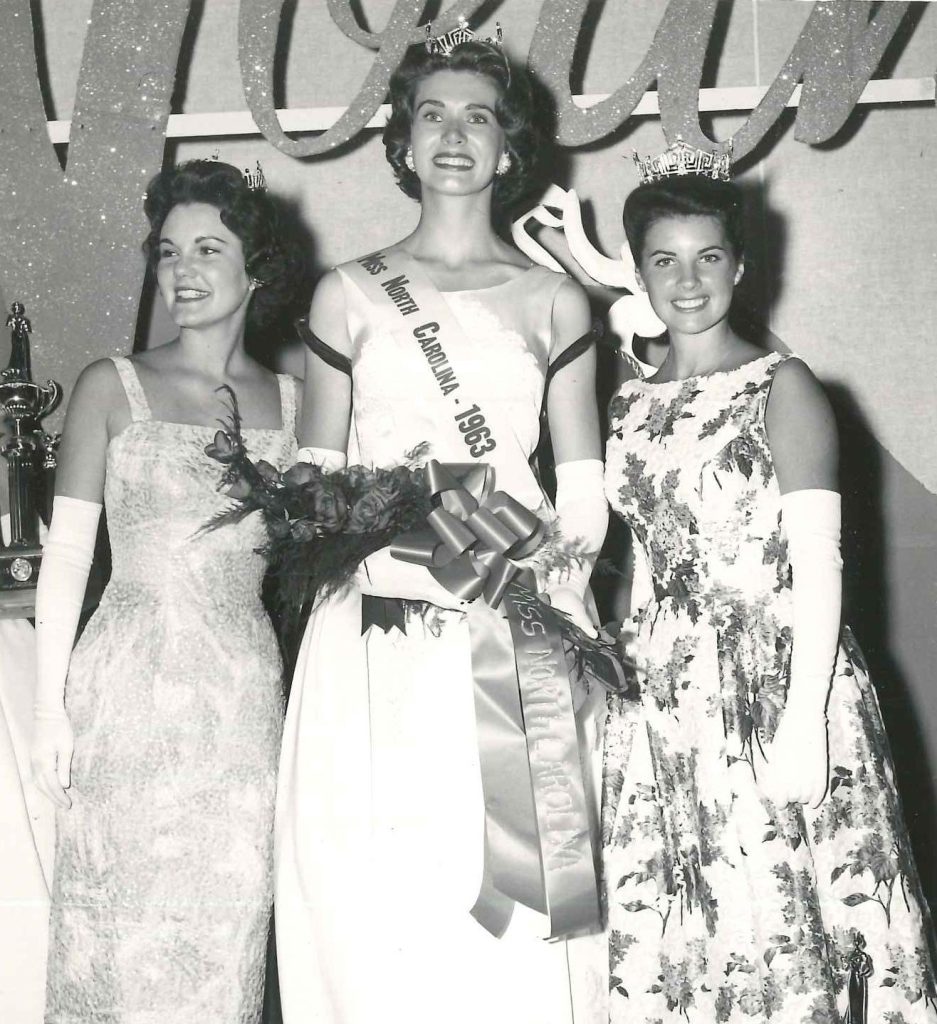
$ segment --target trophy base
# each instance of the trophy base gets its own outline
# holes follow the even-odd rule
[[[35,594],[41,560],[41,547],[12,547],[0,549],[0,618],[32,618],[35,610]]]

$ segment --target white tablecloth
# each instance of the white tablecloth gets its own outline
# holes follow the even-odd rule
[[[28,752],[35,684],[34,628],[27,620],[0,619],[0,1021],[18,1024],[42,1024],[48,933],[48,909],[54,849],[54,806],[36,791],[30,780]],[[8,536],[9,516],[2,516],[3,537]]]

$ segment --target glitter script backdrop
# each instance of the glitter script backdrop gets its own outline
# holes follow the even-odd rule
[[[177,74],[180,46],[193,0],[95,0],[88,23],[64,172],[47,134],[30,0],[1,0],[0,25],[4,59],[0,62],[0,243],[0,300],[24,302],[33,325],[32,347],[36,378],[55,376],[69,393],[79,370],[94,358],[127,352],[132,345],[144,267],[139,245],[146,228],[141,203],[145,184],[163,163],[165,127]],[[698,93],[718,0],[672,0],[666,6],[650,47],[635,73],[606,100],[584,109],[574,102],[570,88],[571,66],[590,0],[543,0],[530,48],[529,65],[557,98],[557,142],[577,147],[605,138],[628,120],[647,89],[658,83],[663,133],[671,142],[678,134],[693,144],[711,146],[699,126]],[[829,139],[842,127],[907,11],[908,3],[869,4],[817,2],[785,64],[757,108],[733,136],[735,160],[751,152],[778,119],[799,80],[804,82],[794,137],[812,145]],[[409,44],[424,37],[424,0],[395,0],[380,32],[360,26],[352,0],[326,0],[331,20],[353,44],[375,51],[375,58],[356,96],[347,98],[347,110],[328,132],[295,140],[283,132],[274,109],[274,65],[285,0],[251,0],[239,4],[238,54],[245,99],[256,124],[270,144],[292,157],[321,158],[359,134],[385,98],[388,79]],[[477,12],[492,13],[486,0],[455,0],[433,22],[434,31],[443,33]]]

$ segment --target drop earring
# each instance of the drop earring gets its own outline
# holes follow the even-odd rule
[[[502,176],[510,170],[512,166],[512,162],[511,158],[507,152],[503,152],[498,161],[496,169],[496,173],[498,176]]]
[[[407,149],[404,161],[405,165],[410,171],[415,173],[415,164],[411,147]]]

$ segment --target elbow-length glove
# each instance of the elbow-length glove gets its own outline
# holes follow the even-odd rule
[[[555,506],[560,534],[564,542],[571,545],[579,557],[571,566],[551,572],[545,582],[545,592],[553,606],[568,614],[574,623],[591,636],[597,635],[596,624],[586,610],[583,599],[587,589],[593,568],[604,541],[608,523],[608,507],[604,491],[604,465],[601,459],[584,459],[557,464],[556,469],[557,490]]]
[[[39,788],[50,800],[63,807],[71,806],[65,790],[69,787],[74,736],[65,709],[65,687],[68,668],[93,556],[102,504],[56,495],[48,537],[44,545],[36,597],[37,681],[31,758],[34,780]]]
[[[772,741],[764,750],[765,763],[760,766],[759,781],[765,794],[778,805],[794,802],[818,806],[826,793],[829,769],[826,709],[839,643],[842,598],[840,541],[841,531],[841,498],[837,492],[810,488],[785,494],[781,499],[782,525],[787,538],[792,578],[792,648],[787,699]]]

